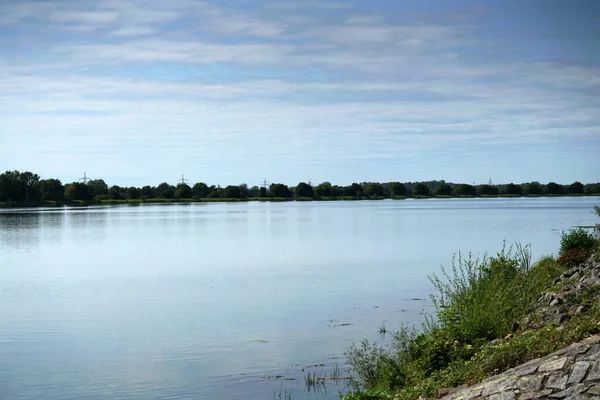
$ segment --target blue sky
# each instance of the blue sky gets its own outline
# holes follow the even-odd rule
[[[179,176],[212,184],[258,184],[263,179],[290,184],[305,181],[345,184],[364,181],[411,181],[437,179],[467,183],[547,181],[566,182],[600,182],[600,1],[436,1],[408,2],[393,0],[351,1],[290,0],[242,1],[148,0],[15,1],[3,0],[0,9],[0,170],[28,170],[70,182],[86,174],[120,185],[175,183]]]

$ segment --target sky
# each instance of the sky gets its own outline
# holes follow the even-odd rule
[[[44,178],[60,178],[65,184],[86,175],[122,186],[173,183],[183,174],[191,183],[259,185],[262,179],[294,185],[301,181],[334,183],[443,180],[460,183],[554,182],[600,182],[600,2],[543,0],[425,1],[372,0],[368,1],[280,0],[253,1],[137,0],[22,1],[0,0],[0,170],[32,171]]]

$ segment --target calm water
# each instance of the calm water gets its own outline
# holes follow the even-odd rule
[[[73,209],[0,211],[0,399],[272,399],[287,390],[293,399],[336,398],[342,386],[328,385],[328,393],[307,393],[303,376],[308,372],[327,373],[336,365],[346,375],[342,355],[348,345],[363,338],[378,339],[378,328],[384,321],[388,328],[422,321],[422,312],[430,310],[427,298],[430,288],[427,275],[448,264],[454,251],[498,252],[504,239],[531,243],[534,257],[557,252],[561,230],[596,222],[591,210],[598,198],[530,198],[526,199],[486,199],[331,202],[153,205]]]

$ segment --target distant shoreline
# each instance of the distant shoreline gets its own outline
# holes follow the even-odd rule
[[[447,195],[431,196],[399,196],[368,198],[359,198],[346,196],[331,198],[305,198],[261,197],[243,199],[227,198],[195,198],[177,199],[161,198],[139,199],[110,199],[95,201],[97,200],[51,201],[21,202],[8,203],[6,202],[0,202],[0,209],[13,208],[69,207],[80,207],[104,205],[127,205],[150,204],[179,204],[202,203],[235,203],[258,202],[292,202],[296,201],[307,202],[338,201],[370,201],[393,200],[401,200],[414,199],[418,200],[439,199],[459,199],[488,198],[536,198],[549,197],[553,198],[558,197],[600,197],[600,193],[592,194],[575,194],[553,195],[510,195],[506,194],[474,196],[451,196]]]

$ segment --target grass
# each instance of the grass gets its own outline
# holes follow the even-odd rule
[[[342,381],[350,380],[350,376],[343,376],[342,371],[337,364],[335,364],[332,371],[328,373],[324,371],[318,371],[310,372],[305,375],[305,384],[307,392],[323,393],[327,393],[327,382],[333,382],[338,383]]]
[[[527,361],[550,353],[600,331],[600,306],[598,302],[600,292],[598,288],[589,289],[577,298],[568,299],[571,303],[585,305],[585,311],[566,322],[563,328],[549,325],[534,331],[521,331],[518,322],[535,310],[539,298],[567,268],[552,257],[544,257],[531,266],[530,247],[518,245],[502,249],[496,256],[476,258],[471,255],[456,254],[450,267],[431,277],[435,291],[432,300],[436,308],[436,315],[429,316],[421,329],[406,326],[391,334],[391,343],[384,347],[366,340],[349,348],[345,354],[357,378],[351,381],[351,388],[343,399],[350,400],[382,399],[392,397],[399,399],[416,399],[421,396],[431,398],[437,396],[437,389],[475,383]],[[390,331],[383,324],[380,330]]]
[[[284,389],[282,384],[278,392],[273,391],[273,399],[277,399],[292,400],[292,390]]]

